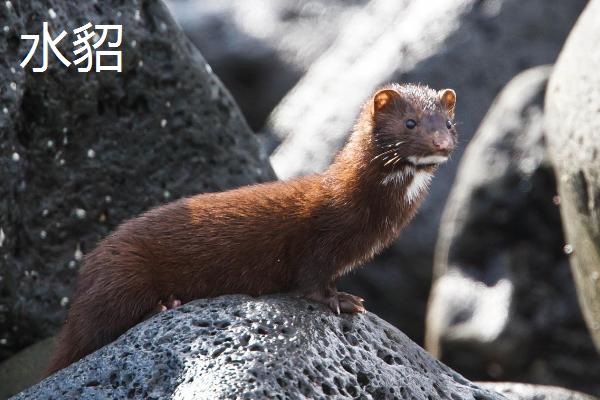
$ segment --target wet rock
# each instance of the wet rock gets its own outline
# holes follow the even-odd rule
[[[557,177],[561,204],[560,208],[567,238],[570,260],[584,315],[597,348],[600,352],[600,143],[600,77],[598,73],[600,66],[600,32],[597,27],[600,16],[600,1],[594,0],[587,7],[570,35],[561,53],[550,82],[546,103],[546,125],[548,142]]]
[[[462,152],[497,93],[515,74],[529,67],[554,61],[570,28],[586,2],[582,0],[568,2],[557,0],[538,0],[525,2],[514,0],[483,1],[467,0],[425,2],[373,0],[362,11],[347,21],[335,42],[311,67],[303,78],[282,101],[270,117],[269,130],[284,141],[271,158],[274,169],[281,179],[324,169],[350,132],[361,105],[377,86],[391,81],[422,82],[436,88],[452,87],[458,93],[457,114],[460,144],[451,161],[440,169],[431,186],[431,192],[416,217],[387,256],[376,261],[377,267],[362,269],[347,282],[348,287],[370,299],[370,309],[399,326],[413,338],[421,340],[424,312],[430,283],[433,254],[440,219]]]
[[[259,4],[242,0],[169,0],[167,4],[186,33],[233,95],[253,129],[260,129],[273,109],[313,63],[334,41],[342,24],[368,0],[263,0]]]
[[[134,328],[114,342],[17,396],[15,400],[52,398],[71,399],[87,398],[184,399],[244,398],[251,399],[278,398],[342,398],[475,399],[504,399],[501,395],[478,387],[436,360],[395,328],[372,314],[338,316],[321,306],[302,300],[280,296],[253,298],[245,296],[225,296],[221,298],[198,300],[158,316]]]
[[[54,332],[63,319],[82,255],[120,222],[153,206],[192,193],[220,190],[273,178],[266,158],[231,97],[175,23],[162,3],[154,0],[86,2],[73,7],[71,2],[60,0],[2,2],[0,14],[0,50],[3,60],[0,66],[0,237],[0,359]],[[43,21],[48,21],[54,38],[62,29],[70,33],[58,46],[69,60],[74,60],[72,30],[89,22],[96,24],[118,23],[123,25],[123,72],[108,71],[81,73],[72,65],[68,68],[51,55],[47,72],[33,73],[31,67],[40,65],[42,51],[38,50],[26,70],[18,66],[30,49],[31,41],[19,39],[21,34],[41,34]]]
[[[594,393],[600,393],[600,356],[596,353],[582,318],[567,258],[563,251],[564,241],[557,202],[556,186],[544,139],[543,118],[543,100],[550,67],[539,67],[524,72],[513,79],[497,98],[465,152],[443,217],[436,254],[435,281],[430,300],[427,318],[426,348],[443,361],[471,379],[513,380],[562,386]]]

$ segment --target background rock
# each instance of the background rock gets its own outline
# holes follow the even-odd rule
[[[95,398],[172,399],[261,398],[390,398],[397,397],[413,399],[500,399],[504,397],[482,389],[434,359],[395,328],[372,314],[338,316],[323,307],[300,300],[281,296],[254,298],[243,296],[225,296],[219,298],[194,301],[172,311],[165,312],[131,330],[116,341],[22,393],[13,399],[42,399],[57,395],[64,399]]]
[[[275,106],[302,76],[310,66],[334,41],[342,24],[368,0],[263,0],[258,3],[245,0],[169,0],[167,4],[186,33],[233,95],[252,128],[260,129]]]
[[[335,42],[310,68],[304,77],[282,101],[269,119],[268,130],[284,141],[271,157],[272,166],[281,179],[324,169],[349,133],[362,103],[377,86],[390,81],[423,82],[435,88],[453,87],[458,93],[457,116],[460,144],[451,162],[441,167],[431,186],[431,191],[420,211],[393,248],[375,262],[378,268],[365,268],[346,281],[345,287],[367,298],[367,308],[400,327],[413,339],[421,340],[423,331],[423,317],[430,285],[434,249],[440,217],[456,171],[457,160],[498,91],[518,72],[532,66],[553,62],[570,28],[586,1],[537,0],[525,2],[514,0],[479,1],[473,0],[436,1],[431,2],[373,0],[359,13],[347,21]]]
[[[437,249],[435,270],[437,277],[431,296],[427,319],[426,346],[436,356],[471,379],[513,380],[564,386],[600,394],[600,357],[595,351],[582,318],[566,256],[563,252],[564,243],[558,207],[552,202],[557,200],[553,170],[548,159],[543,130],[543,100],[550,67],[538,67],[522,73],[509,83],[494,103],[465,152],[442,221]]]
[[[109,0],[98,3],[88,2],[72,7],[71,2],[58,0],[16,2],[4,1],[0,7],[0,25],[6,28],[0,37],[0,52],[4,60],[0,65],[0,259],[0,360],[27,345],[52,333],[62,321],[82,254],[124,219],[165,201],[192,193],[225,189],[271,178],[272,174],[265,156],[230,96],[173,21],[163,4],[156,0],[123,2]],[[72,65],[69,69],[51,56],[49,71],[32,74],[31,67],[41,65],[41,48],[25,71],[18,66],[29,50],[31,42],[19,39],[21,34],[41,34],[42,21],[48,21],[55,35],[63,29],[69,32],[86,23],[118,23],[123,25],[123,72],[78,73]],[[71,36],[61,42],[63,53],[72,60]]]
[[[592,0],[570,35],[553,72],[546,101],[546,118],[547,136],[554,166],[558,177],[562,219],[572,253],[570,259],[582,309],[598,350],[600,350],[600,146],[600,60],[600,31],[597,26],[600,19],[600,1]]]
[[[39,382],[42,374],[42,369],[49,361],[54,344],[54,338],[52,337],[36,343],[22,350],[8,359],[0,363],[0,399],[4,400],[13,395]]]
[[[568,390],[561,388],[549,386],[535,385],[517,383],[493,382],[495,383],[485,382],[477,382],[478,385],[501,393],[509,399],[514,400],[520,399],[521,400],[593,400],[598,398],[578,392]]]

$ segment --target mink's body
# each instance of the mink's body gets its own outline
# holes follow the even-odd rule
[[[336,311],[353,312],[364,311],[361,298],[335,291],[335,282],[338,277],[365,262],[391,243],[414,215],[437,164],[445,160],[455,144],[455,130],[447,124],[453,115],[455,96],[451,90],[436,92],[426,87],[394,85],[377,92],[364,107],[350,140],[326,172],[286,182],[275,182],[250,186],[219,193],[197,195],[156,208],[124,223],[86,256],[74,299],[47,373],[55,372],[108,343],[153,312],[159,303],[166,304],[176,298],[176,305],[200,298],[235,293],[258,295],[279,292],[293,292],[324,303]],[[419,122],[421,131],[407,123],[408,119]]]

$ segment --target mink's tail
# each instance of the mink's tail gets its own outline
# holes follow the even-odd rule
[[[66,322],[58,336],[53,355],[43,376],[46,377],[66,367],[114,340],[127,330],[144,319],[155,308],[159,298],[150,287],[142,282],[112,279],[103,284],[102,279],[93,279],[90,283],[85,280],[92,279],[89,275],[82,277],[74,300],[69,311]]]

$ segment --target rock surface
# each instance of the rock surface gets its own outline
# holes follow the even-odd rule
[[[63,399],[95,398],[174,399],[255,398],[357,398],[460,399],[503,399],[500,395],[480,388],[431,357],[398,330],[372,314],[338,316],[316,304],[283,296],[252,298],[245,296],[225,296],[220,298],[198,300],[162,314],[134,328],[113,343],[18,395],[14,399],[45,399],[54,396]]]
[[[0,320],[0,360],[33,342],[51,335],[63,318],[82,254],[124,219],[165,201],[193,193],[220,190],[273,178],[267,159],[230,96],[199,54],[181,32],[162,3],[155,0],[86,2],[75,7],[67,0],[36,0],[16,3],[2,2],[0,14],[0,50],[3,60],[0,66]],[[49,21],[54,38],[62,29],[70,33],[58,46],[70,60],[74,60],[70,45],[74,39],[72,30],[90,21],[94,24],[113,23],[123,24],[123,72],[79,73],[72,64],[69,69],[51,55],[49,70],[34,74],[30,68],[41,64],[41,48],[25,70],[18,65],[30,49],[31,41],[19,40],[20,34],[41,34],[42,21]]]
[[[554,61],[570,28],[586,1],[537,0],[524,2],[516,0],[479,1],[475,0],[397,1],[373,0],[358,14],[348,20],[335,42],[311,67],[303,78],[283,100],[270,117],[269,130],[284,141],[270,159],[280,179],[324,169],[349,133],[362,103],[378,85],[391,81],[422,82],[437,88],[452,87],[458,93],[457,114],[460,144],[451,162],[441,167],[431,185],[431,191],[416,217],[387,256],[376,261],[384,268],[365,268],[348,281],[348,287],[370,298],[370,309],[400,327],[412,337],[421,340],[423,319],[430,282],[433,255],[441,214],[462,152],[497,93],[515,75],[526,68]]]
[[[589,396],[559,388],[508,383],[472,383],[430,356],[398,330],[373,314],[347,315],[338,316],[316,304],[286,296],[272,296],[257,298],[235,295],[195,301],[172,311],[166,312],[132,329],[115,342],[20,394],[13,399],[46,399],[54,396],[63,399],[96,398],[125,398],[162,399],[269,398],[312,399],[337,398],[490,400],[497,399],[532,400],[594,400]]]
[[[570,35],[553,72],[546,101],[546,125],[548,142],[559,183],[558,187],[561,198],[561,214],[571,252],[570,260],[578,290],[579,299],[589,328],[595,341],[596,347],[600,352],[600,75],[600,31],[597,24],[600,19],[600,1],[592,0]]]
[[[494,103],[464,155],[441,225],[435,265],[436,278],[430,300],[427,319],[426,348],[447,364],[471,379],[513,380],[569,387],[593,393],[600,393],[600,357],[595,351],[582,318],[567,258],[563,251],[564,242],[556,196],[556,186],[544,139],[543,118],[543,100],[550,67],[538,67],[519,74],[505,88]]]
[[[269,114],[312,64],[334,41],[342,24],[368,0],[262,0],[259,7],[256,3],[243,0],[168,0],[167,4],[186,33],[233,95],[253,129],[261,129]]]

